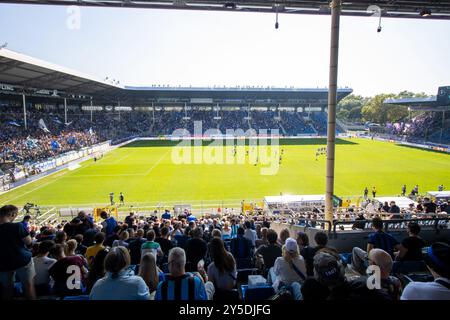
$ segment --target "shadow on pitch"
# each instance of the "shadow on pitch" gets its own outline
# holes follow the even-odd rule
[[[136,141],[126,145],[119,147],[122,148],[133,148],[146,147],[144,148],[153,147],[170,147],[178,145],[180,141],[164,140],[143,140],[141,141]],[[302,138],[298,139],[279,139],[278,142],[279,145],[321,145],[325,146],[327,142],[325,138]],[[357,145],[358,143],[347,140],[340,139],[336,139],[336,145]],[[202,146],[207,146],[214,142],[214,140],[202,140]],[[264,141],[264,144],[271,145],[271,140],[266,140],[268,141]],[[245,145],[249,146],[249,141],[247,138],[245,141]],[[227,143],[228,145],[233,144],[228,141]],[[234,140],[235,145],[238,140]],[[260,143],[262,141],[257,141]],[[192,141],[192,145],[194,145]]]

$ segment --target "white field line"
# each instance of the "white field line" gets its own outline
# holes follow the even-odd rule
[[[40,189],[50,184],[59,180],[65,176],[66,172],[62,172],[62,174],[60,170],[58,173],[61,173],[61,176],[54,180],[50,180],[50,181],[28,191],[18,195],[19,196],[14,197],[4,201],[4,203],[12,202],[12,201],[22,197],[25,195]],[[15,190],[16,188],[12,189],[10,190]]]
[[[69,168],[57,168],[59,169],[50,174],[46,175],[44,175],[34,180],[28,182],[21,185],[0,193],[0,196],[4,194],[9,193],[20,188],[45,178],[50,177],[57,174],[57,173],[61,173],[63,171]],[[92,159],[92,157],[90,156],[86,156],[86,159],[82,159],[84,158],[74,160],[70,163],[75,163],[80,165]],[[111,152],[112,151],[118,148],[121,145],[116,145],[118,146],[112,146],[111,149],[107,150],[105,154],[105,157],[110,156]],[[130,143],[134,141],[136,139],[133,139],[126,143]],[[90,166],[92,164],[88,164],[86,167]],[[25,193],[23,194],[28,194],[29,192]],[[65,172],[63,175],[66,174]],[[18,198],[16,197],[17,198],[12,198],[14,199]],[[12,200],[7,200],[10,201]]]
[[[150,167],[144,175],[146,176],[151,173],[151,172],[162,160],[171,150],[172,152],[172,149],[170,149],[162,155],[157,162],[152,165],[152,167]]]
[[[139,174],[135,173],[137,174],[104,174],[82,175],[78,175],[74,176],[74,178],[83,177],[109,177],[126,176],[143,176],[145,175],[141,173]]]
[[[120,162],[129,157],[132,155],[132,152],[129,152],[128,154],[122,157],[120,157],[116,160],[112,161],[111,164],[115,164]]]
[[[49,175],[41,177],[41,178],[35,180],[17,187],[9,190],[10,191],[12,191],[29,184],[40,180],[40,179],[48,177],[52,177],[53,175],[60,174],[57,179],[53,179],[39,186],[21,194],[17,196],[4,201],[4,203],[7,203],[22,197],[25,195],[40,189],[65,177],[67,173],[71,173],[69,172],[64,172],[66,168],[55,172]],[[88,164],[83,168],[86,168],[92,165],[92,163]],[[81,162],[80,163],[88,161],[89,159],[86,160]],[[76,171],[74,170],[75,171],[70,171],[72,172]]]

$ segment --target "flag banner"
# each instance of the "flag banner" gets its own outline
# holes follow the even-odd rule
[[[25,143],[28,149],[32,149],[38,147],[37,143],[37,139],[33,139],[29,137],[27,137],[27,141],[26,139]]]
[[[22,126],[15,121],[9,121],[8,124],[18,127]]]
[[[38,123],[39,128],[43,130],[43,131],[48,133],[50,132],[45,123],[43,119],[41,118]]]

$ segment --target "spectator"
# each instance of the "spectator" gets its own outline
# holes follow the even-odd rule
[[[186,227],[183,234],[181,235],[175,235],[176,246],[183,248],[184,248],[187,242],[190,238],[189,236],[192,229],[190,227]]]
[[[403,240],[399,247],[397,258],[402,261],[419,261],[423,260],[422,248],[426,246],[425,242],[419,235],[421,230],[420,225],[416,222],[410,222],[408,225],[408,237]]]
[[[135,221],[134,212],[129,212],[131,213],[127,216],[126,216],[124,221],[130,228],[134,225]]]
[[[159,283],[155,296],[155,300],[202,300],[207,300],[208,298],[206,291],[205,285],[201,277],[192,275],[185,272],[186,259],[186,255],[184,250],[180,248],[173,248],[169,253],[168,262],[169,260],[169,275],[165,281]],[[213,291],[213,285],[209,282],[208,286],[211,291]]]
[[[378,266],[380,271],[381,289],[377,289],[380,295],[385,295],[386,300],[399,300],[401,291],[401,284],[398,278],[390,275],[392,270],[393,262],[392,257],[388,253],[381,249],[372,249],[368,255],[369,265]],[[356,280],[362,282],[361,286],[367,285],[367,276],[363,276]]]
[[[120,240],[120,235],[122,231],[122,229],[121,227],[117,225],[117,226],[113,228],[113,232],[111,234],[107,235],[105,233],[106,238],[104,242],[105,246],[112,247],[113,242],[116,240]],[[105,230],[105,228],[102,229]]]
[[[64,246],[65,248],[67,239],[67,234],[63,231],[57,231],[55,235],[55,236],[54,240],[55,244],[60,244]]]
[[[281,247],[277,243],[278,234],[274,230],[270,229],[267,232],[267,238],[268,244],[264,244],[259,247],[255,252],[255,256],[260,256],[262,257],[265,270],[268,270],[273,267],[276,259],[282,255],[282,251]]]
[[[361,211],[356,219],[355,217],[355,222],[352,227],[353,230],[364,230],[366,224],[365,220],[367,219],[364,216],[364,215]]]
[[[222,229],[222,236],[223,240],[226,240],[231,238],[232,233],[232,229],[231,229],[228,221],[225,221],[224,226]]]
[[[77,247],[75,253],[84,256],[86,253],[87,247],[83,245],[83,242],[84,238],[82,234],[77,234],[75,237],[76,242],[77,240]]]
[[[334,248],[327,245],[328,243],[328,237],[326,233],[322,231],[320,231],[315,234],[314,239],[317,245],[314,249],[316,253],[319,251],[326,251],[331,252],[337,254],[337,250]]]
[[[101,231],[100,229],[102,229],[99,227],[93,227],[95,228],[90,228],[85,231],[83,235],[83,239],[82,243],[85,247],[89,247],[93,245],[94,245],[94,239],[95,235]]]
[[[150,229],[147,233],[147,237],[146,235],[147,240],[146,242],[142,244],[141,251],[141,256],[142,256],[147,253],[151,253],[154,254],[155,258],[159,257],[163,255],[163,253],[159,244],[160,243],[158,243],[154,241],[155,237],[155,231]]]
[[[104,227],[104,232],[107,237],[113,234],[114,232],[115,227],[117,226],[117,222],[114,217],[110,216],[106,211],[102,211],[100,214],[100,217],[105,220],[102,223],[103,229]]]
[[[28,232],[32,231],[30,230],[30,226],[31,216],[29,215],[25,215],[23,218],[23,219],[21,223],[27,232]]]
[[[450,300],[450,247],[447,243],[437,242],[428,248],[428,249],[425,259],[427,266],[434,278],[434,282],[411,282],[405,287],[400,300]]]
[[[367,254],[374,248],[378,248],[384,250],[394,258],[394,250],[399,248],[399,244],[397,240],[391,235],[383,231],[383,221],[380,217],[375,217],[372,221],[372,226],[375,231],[374,233],[369,234],[369,237],[367,247],[367,252],[357,247],[353,248],[352,253],[352,265],[353,269],[363,275],[368,265],[368,258]]]
[[[230,243],[230,250],[232,254],[236,260],[238,268],[246,268],[250,266],[251,262],[249,258],[252,254],[252,249],[253,247],[250,240],[244,237],[245,232],[243,227],[239,227],[237,231],[237,237],[232,239]]]
[[[387,300],[389,297],[381,290],[372,290],[368,288],[366,281],[362,281],[362,279],[357,279],[352,281],[348,281],[345,276],[345,269],[337,254],[330,252],[321,251],[316,254],[314,258],[314,278],[306,280],[302,288],[302,293],[306,301],[312,299],[305,294],[311,294],[316,297],[328,300],[350,300],[354,301],[363,300]],[[307,288],[309,290],[303,290],[303,287]]]
[[[273,286],[276,291],[280,290],[284,286],[289,286],[291,289],[295,299],[300,301],[301,297],[301,285],[306,278],[306,266],[303,258],[299,253],[297,242],[291,238],[285,240],[285,244],[282,249],[282,257],[278,257],[275,262],[273,267],[269,273]]]
[[[314,255],[316,254],[317,250],[317,249],[309,246],[309,238],[307,234],[303,232],[298,232],[297,235],[297,243],[299,247],[301,256],[304,258],[306,267],[306,275],[309,276],[313,276],[314,274],[314,268],[313,263]]]
[[[77,243],[75,239],[70,239],[66,244],[66,248],[65,252],[66,256],[75,256],[77,255],[75,251],[76,251],[77,245]]]
[[[175,239],[176,236],[182,236],[183,234],[182,227],[182,223],[180,222],[175,222],[173,227],[173,231],[171,233],[171,238],[174,239]]]
[[[16,276],[20,279],[27,299],[36,299],[35,291],[33,281],[35,274],[31,251],[25,247],[31,245],[31,238],[28,232],[21,223],[13,223],[18,213],[18,208],[12,205],[6,205],[0,208],[0,283],[3,288],[3,299],[12,299],[14,290],[14,280]]]
[[[285,228],[281,230],[280,233],[278,241],[278,243],[281,247],[282,246],[285,244],[286,239],[290,237],[289,229]]]
[[[153,300],[154,298],[159,281],[164,279],[164,275],[161,270],[157,267],[156,260],[154,254],[147,253],[142,256],[139,267],[139,275],[145,282],[149,290],[150,294],[150,299]]]
[[[390,204],[389,210],[388,212],[392,214],[390,218],[393,219],[401,219],[400,212],[400,208],[396,205],[395,201],[391,201]]]
[[[83,258],[79,256],[65,256],[64,247],[62,244],[56,244],[52,249],[51,253],[57,260],[49,270],[50,275],[54,281],[53,288],[52,287],[53,294],[57,295],[61,297],[73,295],[80,295],[82,292],[82,282],[87,272],[85,268]],[[70,279],[68,278],[74,275],[80,275],[81,279],[74,278],[73,287],[68,285]]]
[[[34,283],[36,294],[37,296],[48,295],[51,293],[50,281],[51,281],[49,270],[53,265],[56,261],[56,259],[50,258],[48,256],[50,251],[55,244],[52,240],[46,240],[39,243],[37,256],[34,257],[33,260],[35,271]]]
[[[140,276],[130,275],[127,269],[130,264],[130,256],[128,250],[124,247],[119,246],[112,248],[105,258],[104,267],[105,265],[106,276],[96,282],[92,289],[90,296],[90,300],[148,300],[150,296],[148,288],[145,282]]]
[[[163,214],[162,214],[161,218],[165,220],[170,220],[171,218],[170,210],[167,210],[167,208]]]
[[[173,244],[172,243],[169,239],[170,231],[169,233],[169,228],[165,227],[164,226],[161,230],[161,237],[155,239],[155,242],[159,243],[160,246],[162,251],[165,256],[168,256],[169,251],[173,248]]]
[[[258,248],[262,245],[267,245],[268,243],[267,236],[268,228],[262,227],[260,232],[261,234],[261,238],[256,240],[255,243],[255,247]]]
[[[129,232],[127,231],[122,231],[119,236],[119,240],[114,240],[112,247],[122,246],[123,247],[128,248],[129,244],[127,241],[129,237]]]
[[[237,231],[239,227],[239,225],[237,224],[235,219],[231,219],[231,238],[233,238],[237,237]]]
[[[105,238],[105,234],[102,232],[100,232],[95,235],[94,240],[94,245],[87,248],[86,253],[86,257],[89,268],[92,264],[94,259],[98,252],[106,248],[103,245]]]
[[[425,213],[436,213],[437,206],[433,201],[426,197],[427,198],[424,198],[423,206],[425,210]]]
[[[130,241],[128,248],[130,252],[131,261],[131,265],[136,265],[140,263],[142,246],[146,241],[146,240],[147,239],[143,238],[144,234],[144,230],[142,229],[138,229],[136,233],[136,236],[134,240]]]
[[[109,248],[105,248],[105,249],[100,250],[96,255],[91,266],[88,276],[86,280],[86,290],[88,294],[91,292],[92,288],[97,281],[98,280],[104,277],[106,272],[105,269],[105,259],[107,255],[109,252]]]
[[[391,212],[390,211],[390,207],[387,201],[386,201],[381,208],[381,210],[387,213]]]
[[[257,236],[256,231],[251,228],[251,222],[247,220],[244,224],[245,228],[244,237],[251,241],[252,246],[255,247]]]
[[[233,257],[230,253],[226,251],[223,241],[219,238],[214,238],[210,243],[210,253],[212,260],[208,267],[208,278],[214,285],[216,292],[220,290],[223,291],[228,291],[234,288],[236,284],[236,280],[237,274],[235,261]]]
[[[185,248],[185,252],[187,260],[186,271],[193,271],[197,270],[197,266],[198,262],[206,257],[207,251],[207,246],[206,242],[202,239],[203,233],[201,228],[199,226],[193,230],[193,238],[187,241]]]

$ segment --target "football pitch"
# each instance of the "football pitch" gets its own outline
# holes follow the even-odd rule
[[[0,195],[0,204],[14,204],[21,207],[28,201],[42,206],[97,205],[109,204],[109,193],[114,191],[117,202],[120,192],[124,192],[126,204],[190,203],[202,201],[235,203],[239,204],[241,200],[252,201],[261,201],[264,196],[286,194],[325,194],[325,172],[326,162],[325,155],[321,155],[316,159],[316,150],[326,145],[325,139],[293,139],[280,141],[280,146],[274,157],[274,167],[278,167],[274,174],[262,174],[262,169],[269,166],[261,164],[262,159],[255,165],[247,154],[234,155],[234,147],[230,146],[224,148],[224,156],[233,159],[243,155],[244,163],[207,164],[204,160],[200,163],[180,163],[174,160],[175,147],[168,141],[137,141],[113,150],[97,161],[91,159],[81,163],[79,168],[71,170],[66,169],[21,187]],[[362,195],[363,190],[366,186],[371,190],[374,185],[378,190],[377,196],[399,195],[402,184],[406,184],[408,192],[418,183],[420,193],[437,189],[440,183],[450,188],[450,155],[446,154],[402,146],[393,143],[360,139],[338,139],[336,147],[335,194],[342,197]],[[241,149],[251,152],[253,147],[246,146]],[[281,164],[278,159],[283,149]],[[270,152],[276,149],[273,145]]]

